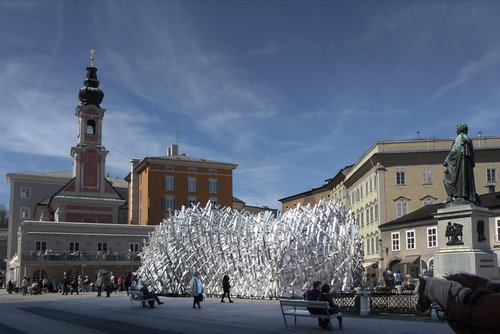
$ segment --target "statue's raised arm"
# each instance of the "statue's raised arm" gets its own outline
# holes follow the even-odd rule
[[[473,171],[475,164],[473,145],[472,141],[468,135],[468,126],[462,123],[457,125],[457,136],[453,144],[450,152],[443,163],[446,168],[443,180],[448,197],[446,203],[460,198],[480,206],[478,195],[475,190],[474,171]]]

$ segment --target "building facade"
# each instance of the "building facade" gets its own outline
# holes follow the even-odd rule
[[[406,275],[416,277],[425,273],[432,276],[434,267],[434,255],[439,249],[440,245],[438,231],[438,221],[434,216],[437,212],[437,210],[446,207],[444,202],[425,206],[397,219],[391,221],[379,226],[383,239],[382,251],[385,255],[387,266],[391,271],[399,270]],[[480,195],[481,206],[489,209],[491,216],[488,223],[490,234],[490,238],[489,243],[499,258],[500,254],[500,192],[486,194]]]
[[[282,204],[282,212],[299,207],[309,205],[313,206],[321,200],[331,200],[333,199],[340,202],[345,207],[347,200],[346,196],[347,192],[344,185],[345,176],[351,167],[350,165],[341,170],[331,179],[325,180],[325,184],[319,187],[297,194],[280,199],[279,200]]]
[[[214,161],[178,154],[178,145],[172,145],[168,150],[166,156],[152,157],[147,157],[140,161],[136,159],[131,159],[131,173],[125,178],[129,183],[129,223],[143,225],[157,225],[176,210],[180,210],[184,206],[188,207],[198,203],[205,206],[208,201],[227,207],[233,207],[233,187],[232,172],[237,166],[236,164]]]
[[[377,142],[354,164],[347,174],[344,183],[347,193],[347,204],[352,210],[359,223],[359,231],[364,253],[364,262],[365,268],[368,273],[379,275],[388,264],[387,254],[383,251],[391,241],[384,239],[380,233],[379,226],[403,216],[424,206],[445,201],[447,196],[442,181],[444,169],[442,165],[453,143],[453,139],[418,139],[414,140]],[[484,194],[495,190],[497,182],[497,171],[500,166],[500,137],[477,137],[472,138],[475,150],[476,166],[474,170],[477,194]]]
[[[149,234],[155,228],[151,226],[134,226],[123,224],[77,223],[66,222],[62,224],[57,222],[35,221],[26,220],[21,223],[18,233],[18,249],[14,258],[11,262],[9,279],[13,279],[18,286],[23,277],[29,277],[33,282],[46,277],[57,286],[61,279],[63,272],[67,272],[70,276],[88,276],[91,282],[96,280],[96,274],[98,270],[103,268],[120,275],[128,271],[133,272],[140,266],[141,262],[138,253]]]

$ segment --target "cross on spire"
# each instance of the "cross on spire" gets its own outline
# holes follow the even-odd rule
[[[90,58],[91,62],[90,66],[93,66],[94,56],[95,51],[93,48],[90,50],[91,56]]]

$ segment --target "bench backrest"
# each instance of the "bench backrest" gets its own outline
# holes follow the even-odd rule
[[[128,291],[129,296],[131,296],[133,298],[138,299],[138,298],[142,299],[143,297],[143,292],[139,291]]]
[[[280,299],[280,304],[282,307],[285,306],[294,307],[309,308],[328,309],[329,305],[328,301],[318,301],[296,300],[286,300]]]

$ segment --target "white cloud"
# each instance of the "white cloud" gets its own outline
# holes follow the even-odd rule
[[[272,56],[276,55],[279,53],[279,49],[278,45],[274,42],[270,41],[267,41],[262,48],[255,50],[250,51],[248,55],[249,58],[255,57],[259,57]]]
[[[453,80],[439,89],[429,100],[429,102],[435,100],[439,98],[446,93],[469,82],[473,78],[478,74],[483,71],[499,63],[500,63],[500,44],[497,44],[488,50],[478,59],[467,63],[461,67],[456,76]]]

